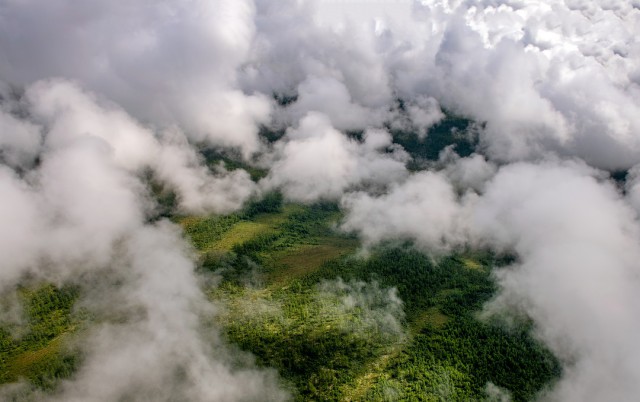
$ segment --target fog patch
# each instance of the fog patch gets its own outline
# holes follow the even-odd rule
[[[404,318],[403,303],[397,294],[397,288],[381,288],[377,282],[350,281],[346,282],[339,278],[332,281],[323,281],[318,286],[317,302],[322,306],[319,313],[329,325],[335,325],[343,331],[364,336],[376,335],[388,341],[399,342],[406,336],[402,323]]]

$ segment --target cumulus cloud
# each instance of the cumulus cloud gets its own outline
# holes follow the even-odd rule
[[[33,1],[5,3],[0,14],[0,77],[14,86],[24,86],[53,76],[77,80],[91,90],[105,95],[117,102],[137,118],[163,126],[179,124],[194,141],[205,141],[213,144],[238,147],[247,155],[260,149],[257,124],[268,120],[270,105],[268,98],[260,94],[245,94],[236,84],[237,68],[247,59],[255,29],[253,22],[255,7],[251,1],[195,2],[165,2],[152,5],[143,0],[119,4],[96,1],[85,2],[80,6],[69,0],[56,0],[43,5]]]
[[[487,181],[493,177],[497,170],[496,165],[490,162],[482,155],[475,153],[468,157],[462,158],[454,152],[452,147],[447,147],[441,153],[439,157],[439,163],[444,166],[443,172],[455,187],[462,191],[469,189],[479,192],[483,190]]]
[[[350,139],[334,128],[327,116],[317,113],[310,113],[300,121],[299,127],[287,130],[285,138],[276,145],[274,160],[269,174],[260,184],[267,188],[280,188],[288,198],[299,201],[310,202],[319,199],[337,199],[346,190],[355,186],[366,184],[376,186],[382,185],[399,179],[406,175],[405,163],[408,155],[400,148],[392,145],[391,137],[387,132],[380,130],[368,130],[364,133],[362,142]]]
[[[338,94],[342,101],[349,98],[354,107],[377,108],[386,106],[393,99],[392,84],[375,35],[375,17],[379,12],[368,13],[366,19],[361,12],[376,9],[374,4],[364,10],[362,6],[351,7],[347,4],[332,4],[337,13],[331,13],[331,4],[321,1],[305,1],[287,0],[283,3],[269,0],[256,0],[256,39],[250,53],[250,61],[243,69],[240,78],[244,88],[251,89],[256,88],[264,93],[277,92],[292,95],[300,91],[308,93],[308,104],[314,106],[318,104],[318,96],[331,90]],[[343,13],[348,7],[361,14],[355,18],[345,19]],[[317,88],[319,82],[331,82],[332,88],[327,89]],[[324,108],[332,106],[325,103]],[[403,7],[405,11],[408,16],[408,9]],[[349,94],[344,94],[344,88]]]
[[[437,114],[427,113],[421,102],[433,98],[447,109],[486,123],[486,129],[481,134],[482,146],[492,158],[502,161],[535,160],[551,152],[564,156],[580,157],[598,168],[613,169],[629,168],[638,162],[638,104],[637,63],[640,53],[635,39],[640,10],[629,5],[594,4],[556,0],[551,2],[443,2],[439,1],[397,2],[392,5],[360,3],[339,7],[333,2],[320,2],[293,7],[293,11],[274,17],[279,9],[264,1],[258,2],[257,13],[259,46],[253,46],[253,59],[243,81],[245,87],[306,94],[288,108],[303,116],[305,110],[320,110],[335,118],[336,126],[364,114],[363,108],[379,113],[374,107],[392,109],[395,98],[404,99],[409,106],[410,116],[415,127],[437,120]],[[334,104],[318,102],[334,87],[335,102],[348,107],[349,117],[331,112]],[[296,39],[291,38],[291,33],[277,30],[271,24],[276,18],[296,30]],[[387,95],[370,104],[365,101],[373,90]],[[322,92],[310,85],[309,78],[317,82],[326,82]],[[342,39],[341,46],[334,44]]]
[[[393,107],[388,115],[388,120],[384,123],[392,130],[406,132],[415,133],[419,140],[424,140],[430,128],[442,120],[445,116],[438,102],[435,98],[418,95],[417,97],[408,99],[402,99],[397,105]]]
[[[11,85],[24,85],[52,76],[71,78],[119,103],[135,118],[164,126],[178,123],[192,140],[240,148],[246,157],[261,148],[257,125],[268,123],[273,105],[268,98],[275,92],[299,97],[282,112],[275,109],[282,124],[294,123],[312,110],[328,115],[337,129],[362,129],[383,124],[397,97],[406,100],[410,118],[418,130],[439,118],[435,108],[429,105],[434,99],[448,109],[488,123],[481,140],[492,158],[507,161],[537,158],[549,151],[581,158],[598,167],[610,169],[628,168],[639,162],[637,64],[640,49],[635,40],[640,11],[631,4],[597,3],[556,0],[549,2],[440,1],[338,4],[324,1],[288,1],[287,8],[268,0],[225,2],[214,5],[204,2],[169,2],[147,7],[144,0],[117,6],[90,2],[79,8],[65,0],[57,0],[37,8],[32,1],[13,3],[3,8],[0,74]]]
[[[298,85],[297,92],[297,101],[290,106],[284,109],[282,118],[286,121],[296,121],[309,112],[320,112],[328,117],[335,128],[342,130],[355,130],[373,126],[381,126],[385,119],[387,112],[383,109],[374,109],[366,108],[354,102],[346,86],[340,81],[332,77],[321,77],[310,76]]]
[[[549,150],[580,157],[601,168],[627,168],[634,164],[638,145],[637,124],[638,87],[629,78],[640,55],[633,39],[640,12],[629,5],[610,6],[583,2],[554,1],[545,6],[535,2],[524,4],[506,2],[500,5],[487,4],[472,8],[463,2],[458,9],[459,14],[465,12],[464,21],[447,26],[435,61],[447,81],[441,88],[450,104],[488,122],[487,146],[495,157],[511,160],[526,158]],[[452,88],[459,88],[466,96],[449,92]]]
[[[15,282],[25,268],[32,262],[34,257],[32,251],[38,240],[33,235],[40,232],[39,221],[37,213],[37,204],[33,198],[31,189],[19,179],[12,170],[2,166],[0,170],[0,186],[3,196],[3,202],[0,206],[0,217],[3,221],[5,230],[0,231],[0,251],[4,255],[1,272],[3,288]]]
[[[236,210],[244,204],[256,190],[256,186],[246,171],[242,169],[228,171],[222,163],[211,167],[206,166],[200,155],[189,144],[180,132],[167,131],[162,134],[160,141],[159,153],[151,166],[155,178],[177,193],[178,207],[182,212],[191,213],[205,213],[209,212],[226,213]]]
[[[41,136],[39,127],[31,123],[23,121],[13,116],[0,108],[0,160],[6,164],[13,167],[28,167],[33,164],[41,144]]]
[[[420,246],[435,252],[448,250],[453,246],[462,244],[465,240],[465,206],[458,202],[459,198],[454,188],[443,174],[428,171],[411,175],[406,181],[391,186],[388,193],[378,196],[373,196],[365,192],[349,193],[342,198],[342,206],[347,210],[347,215],[341,227],[345,230],[358,233],[367,246],[386,240],[401,239],[415,239]]]
[[[177,127],[155,135],[151,129],[140,124],[119,107],[83,90],[76,84],[63,80],[39,81],[27,89],[26,94],[33,118],[49,128],[44,144],[49,150],[63,147],[78,139],[91,138],[101,141],[113,155],[114,163],[132,173],[140,173],[145,169],[150,169],[158,180],[166,185],[177,193],[179,206],[184,212],[228,212],[240,207],[254,191],[254,185],[245,171],[227,172],[222,165],[213,172],[205,167],[202,160]]]
[[[83,302],[96,315],[97,325],[87,333],[82,345],[84,360],[76,376],[64,382],[54,396],[39,396],[56,400],[212,400],[286,400],[274,373],[250,369],[232,369],[232,360],[216,333],[217,329],[202,326],[202,317],[213,314],[193,272],[192,258],[178,231],[167,223],[145,224],[150,202],[141,176],[149,169],[156,179],[177,193],[180,208],[187,212],[227,212],[237,208],[252,194],[253,184],[245,171],[227,172],[222,165],[209,171],[188,141],[238,147],[247,156],[258,149],[257,124],[266,121],[271,107],[266,96],[240,92],[235,83],[236,68],[245,58],[253,33],[251,2],[148,4],[142,1],[125,5],[56,1],[43,5],[32,2],[11,2],[0,6],[0,78],[3,82],[0,139],[3,165],[0,170],[0,185],[3,189],[1,245],[3,256],[0,278],[3,288],[11,288],[27,273],[41,280],[78,283],[85,290]],[[8,86],[27,90],[15,109]],[[115,311],[122,319],[109,321]]]
[[[478,120],[488,122],[482,138],[490,155],[500,159],[515,160],[529,158],[547,150],[557,148],[567,141],[570,135],[568,122],[553,106],[549,100],[544,97],[536,90],[534,83],[540,73],[537,71],[540,61],[525,51],[522,45],[507,39],[500,42],[492,49],[485,49],[480,34],[462,22],[453,19],[444,34],[439,50],[435,57],[435,67],[442,80],[435,84],[441,87],[436,90],[442,93],[443,103],[473,116]]]
[[[488,187],[485,195],[478,201],[475,216],[481,236],[499,247],[507,247],[518,255],[519,262],[498,272],[498,283],[503,289],[489,308],[506,308],[527,313],[537,324],[537,334],[565,364],[563,378],[544,399],[563,401],[596,400],[632,400],[638,393],[639,368],[637,343],[633,335],[640,326],[638,315],[640,304],[637,260],[640,256],[640,232],[632,210],[610,183],[600,183],[596,175],[583,166],[561,165],[516,165],[502,169]]]

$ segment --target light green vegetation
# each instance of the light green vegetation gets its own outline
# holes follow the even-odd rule
[[[287,250],[283,252],[274,253],[274,264],[285,269],[276,269],[270,272],[267,278],[269,283],[275,285],[282,285],[293,279],[301,278],[313,272],[319,268],[325,263],[332,260],[348,254],[353,251],[357,244],[356,241],[349,239],[341,239],[341,241],[336,241],[333,239],[324,239],[318,244],[300,246],[291,250]]]
[[[505,329],[477,318],[483,305],[496,291],[491,275],[492,267],[506,263],[485,252],[462,252],[433,260],[410,245],[383,245],[373,250],[367,258],[358,256],[358,240],[335,229],[341,217],[335,204],[322,203],[309,206],[284,204],[279,194],[270,194],[263,201],[251,203],[241,212],[226,216],[174,217],[199,254],[198,272],[205,276],[214,275],[220,278],[206,293],[220,308],[216,320],[228,342],[254,355],[259,366],[275,368],[296,400],[332,401],[427,400],[434,401],[483,400],[488,383],[509,390],[515,401],[532,400],[537,393],[560,375],[560,366],[556,359],[531,337],[527,322],[520,328]],[[0,381],[6,383],[25,378],[35,387],[52,389],[57,379],[71,376],[82,357],[68,348],[69,342],[82,322],[72,308],[79,292],[76,288],[45,285],[22,290],[18,295],[25,308],[25,324],[5,325],[0,331]]]

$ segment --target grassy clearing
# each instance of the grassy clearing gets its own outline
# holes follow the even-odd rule
[[[177,218],[176,223],[181,226],[186,236],[199,252],[206,253],[214,250],[223,251],[231,251],[233,247],[248,241],[261,234],[278,231],[278,227],[287,221],[289,216],[304,210],[302,206],[295,204],[286,204],[273,213],[258,213],[249,216],[245,211],[224,216],[188,216]]]
[[[286,222],[288,218],[291,214],[298,213],[304,210],[300,205],[294,204],[288,204],[282,208],[282,211],[278,213],[264,213],[256,216],[251,220],[242,220],[234,224],[226,231],[220,235],[219,239],[210,243],[208,249],[230,251],[236,246],[255,238],[259,235],[269,233],[278,233],[280,225]]]
[[[278,212],[274,213],[262,213],[255,216],[254,221],[258,223],[269,225],[270,227],[274,228],[283,223],[287,221],[288,217],[295,213],[298,213],[304,211],[304,207],[298,204],[285,204]]]
[[[7,366],[8,377],[13,378],[27,377],[32,373],[34,368],[40,366],[58,358],[61,353],[61,348],[64,342],[65,335],[63,334],[53,339],[43,348],[36,350],[27,350],[9,359]]]
[[[411,326],[412,332],[417,333],[427,326],[436,329],[440,329],[449,321],[449,317],[445,315],[440,311],[438,307],[430,307],[420,314],[411,322]]]
[[[275,264],[281,268],[271,272],[268,276],[268,282],[276,286],[282,285],[296,279],[299,279],[309,274],[314,272],[324,264],[330,261],[347,255],[355,251],[357,244],[355,241],[349,240],[336,241],[336,239],[322,239],[327,240],[325,244],[309,245],[303,245],[297,248],[291,250],[287,250],[275,256]]]
[[[271,229],[269,225],[258,223],[256,222],[242,221],[237,223],[222,235],[217,241],[211,242],[207,248],[202,251],[207,251],[213,249],[218,250],[231,251],[234,246],[249,240],[262,233],[264,233]]]
[[[179,218],[177,222],[183,229],[184,232],[196,249],[201,252],[205,252],[213,248],[216,242],[220,240],[224,234],[232,228],[236,224],[241,221],[241,217],[236,214],[220,217],[216,216],[200,217],[191,216]]]
[[[465,267],[469,269],[481,270],[485,268],[480,262],[471,258],[461,258],[462,261]]]
[[[369,390],[373,388],[376,383],[388,378],[388,369],[390,364],[397,358],[404,348],[405,344],[397,344],[390,347],[379,357],[367,364],[363,374],[357,377],[352,383],[348,384],[342,388],[343,401],[366,401]]]

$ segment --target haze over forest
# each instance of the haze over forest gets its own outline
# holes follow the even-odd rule
[[[26,316],[19,291],[48,284],[58,289],[73,289],[74,307],[90,323],[68,347],[81,352],[82,360],[52,388],[38,388],[22,377],[0,384],[0,399],[26,401],[202,401],[289,400],[296,396],[278,368],[270,367],[231,340],[222,318],[242,308],[211,299],[224,271],[203,272],[202,250],[185,217],[231,217],[273,196],[292,208],[331,204],[320,215],[362,261],[388,245],[406,245],[436,264],[457,253],[482,252],[507,261],[489,274],[496,290],[473,316],[508,328],[526,322],[527,333],[554,356],[561,368],[561,375],[534,394],[541,401],[636,401],[640,396],[640,15],[639,0],[128,0],[0,0],[0,326],[7,339],[20,339]],[[413,304],[377,282],[348,282],[336,277],[314,286],[319,312],[332,297],[345,301],[338,314],[364,311],[359,326],[348,331],[381,331],[382,341],[402,342],[404,308]],[[500,387],[487,382],[488,395],[508,399]],[[263,303],[261,312],[282,309],[276,302]],[[434,136],[445,127],[448,138]]]

